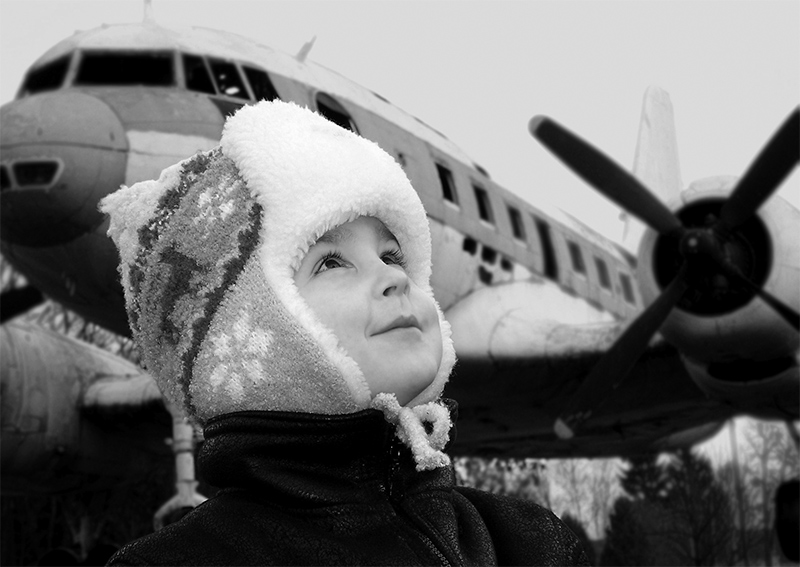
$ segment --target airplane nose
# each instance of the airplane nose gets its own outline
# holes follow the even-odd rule
[[[68,242],[96,228],[104,219],[97,209],[98,200],[124,183],[128,144],[123,126],[116,114],[107,104],[95,97],[75,92],[57,92],[30,96],[7,104],[0,108],[0,172],[2,176],[0,188],[0,239],[7,243],[33,247],[46,247]]]

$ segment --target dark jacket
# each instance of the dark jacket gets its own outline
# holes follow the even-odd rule
[[[588,563],[578,540],[555,515],[531,502],[456,486],[452,466],[417,473],[409,450],[398,442],[393,429],[378,410],[366,410],[354,414],[334,416],[276,412],[244,412],[229,414],[211,420],[205,429],[205,442],[197,459],[201,476],[221,491],[176,523],[126,546],[113,557],[109,565],[493,565],[571,565]]]

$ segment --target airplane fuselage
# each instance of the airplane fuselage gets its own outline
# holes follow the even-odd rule
[[[2,107],[2,251],[5,257],[45,294],[96,323],[122,334],[128,334],[121,291],[116,282],[116,255],[96,206],[98,200],[121,185],[157,177],[166,166],[217,145],[226,115],[261,98],[279,97],[311,108],[377,142],[401,163],[422,199],[430,219],[434,245],[433,290],[445,311],[478,288],[534,278],[544,281],[583,301],[565,300],[551,314],[559,320],[566,309],[588,322],[628,318],[641,308],[633,282],[633,258],[571,217],[553,218],[493,182],[485,172],[442,135],[388,103],[385,99],[319,66],[292,58],[234,36],[196,29],[208,41],[149,24],[111,27],[75,36],[59,44],[34,64],[17,100]]]

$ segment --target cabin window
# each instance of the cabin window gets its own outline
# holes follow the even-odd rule
[[[534,224],[535,224],[541,245],[543,257],[543,262],[544,276],[552,280],[557,281],[558,277],[558,267],[551,236],[549,224],[533,215]]]
[[[175,86],[173,56],[170,51],[147,51],[125,52],[97,51],[83,51],[75,81],[75,85],[103,85],[107,86],[130,85],[161,86]]]
[[[469,237],[465,237],[462,245],[462,249],[467,252],[471,255],[475,255],[477,251],[477,241]]]
[[[267,73],[261,70],[246,66],[243,66],[244,73],[251,87],[254,96],[257,101],[262,100],[274,100],[279,98],[278,94],[271,82]]]
[[[481,256],[482,260],[490,265],[495,263],[497,256],[497,252],[492,248],[487,246],[483,246]]]
[[[0,191],[4,191],[11,188],[11,181],[9,173],[5,165],[1,165],[0,168]]]
[[[509,205],[508,208],[509,217],[512,229],[513,236],[520,240],[525,240],[526,236],[521,214],[519,210],[514,207]]]
[[[458,204],[458,199],[452,173],[448,168],[438,163],[436,165],[444,199],[454,204]]]
[[[25,78],[22,88],[22,92],[32,94],[39,92],[58,89],[62,86],[68,70],[71,54],[67,54],[28,72]]]
[[[483,188],[473,185],[473,187],[477,203],[480,218],[486,222],[494,224],[493,213],[489,199],[488,193]]]
[[[216,94],[215,88],[207,67],[202,57],[194,55],[183,54],[182,56],[185,80],[187,89],[208,94]]]
[[[624,297],[627,302],[633,305],[635,302],[633,290],[630,277],[626,274],[622,273],[618,275],[620,276],[620,281]]]
[[[319,92],[316,97],[317,108],[320,113],[329,120],[344,128],[352,131],[355,133],[359,133],[357,128],[352,118],[347,110],[337,101],[329,95]]]
[[[600,258],[594,257],[595,265],[597,269],[599,280],[601,286],[606,289],[611,289],[611,285],[609,273],[606,262]]]
[[[216,82],[217,89],[219,93],[232,97],[243,99],[250,99],[239,73],[236,67],[233,63],[219,59],[209,58],[209,62],[213,76]]]
[[[579,246],[575,242],[567,241],[569,251],[571,259],[573,270],[578,273],[586,274],[586,268],[581,250]]]

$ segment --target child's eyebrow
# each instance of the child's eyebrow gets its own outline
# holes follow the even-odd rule
[[[346,228],[341,226],[327,232],[318,238],[316,243],[327,243],[335,246],[345,242],[353,241],[353,233]],[[377,228],[379,240],[398,242],[397,239],[391,231],[382,224],[380,224]]]
[[[326,243],[334,245],[338,245],[344,242],[353,240],[353,236],[352,232],[345,228],[341,227],[330,230],[318,238],[317,243]]]
[[[394,235],[386,226],[381,223],[378,227],[378,235],[380,239],[388,241],[394,241],[399,243]]]

